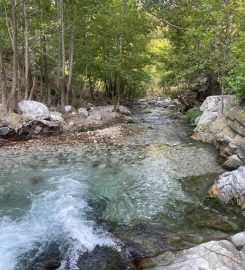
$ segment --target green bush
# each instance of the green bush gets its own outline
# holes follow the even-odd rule
[[[199,107],[195,107],[187,111],[186,115],[186,119],[190,125],[195,126],[196,126],[195,121],[197,117],[198,117],[203,113],[201,112]]]

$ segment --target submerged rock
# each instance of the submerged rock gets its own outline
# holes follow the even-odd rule
[[[229,204],[234,203],[239,206],[243,208],[245,207],[245,166],[241,167],[238,168],[238,169],[231,172],[227,172],[218,177],[214,184],[211,188],[209,192],[210,197],[215,197],[222,202],[226,204]]]
[[[217,211],[207,207],[203,208],[199,207],[201,208],[196,208],[186,213],[186,218],[191,221],[193,226],[196,226],[200,228],[208,228],[226,232],[239,230],[237,224],[232,221],[227,217],[222,215]]]
[[[169,231],[165,229],[161,226],[151,226],[150,224],[146,224],[142,223],[134,226],[118,226],[117,228],[113,233],[129,247],[133,249],[137,253],[139,258],[156,256],[157,254],[173,249],[169,246],[168,239]]]
[[[30,100],[24,100],[18,103],[18,107],[21,112],[21,113],[25,115],[25,118],[27,118],[35,120],[42,120],[47,119],[50,117],[50,113],[48,108],[47,107],[47,106],[42,103],[36,101]]]
[[[38,184],[43,181],[44,181],[44,177],[42,176],[33,176],[35,177],[31,177],[30,180],[33,184]]]
[[[110,247],[102,247],[96,246],[94,250],[91,252],[87,252],[80,256],[79,260],[77,264],[77,268],[80,270],[131,270],[135,269],[133,265],[129,262],[128,258],[119,253],[117,250]]]

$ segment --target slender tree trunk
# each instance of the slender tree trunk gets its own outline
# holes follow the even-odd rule
[[[91,74],[88,74],[89,85],[91,97],[94,102],[94,92],[93,85],[91,77]]]
[[[13,59],[13,77],[12,88],[8,101],[8,108],[9,112],[13,111],[14,107],[15,108],[17,100],[16,99],[17,94],[18,78],[18,46],[17,41],[18,43],[17,36],[18,31],[17,29],[17,25],[16,6],[16,0],[12,0],[12,39]]]
[[[4,114],[7,114],[8,109],[7,104],[7,89],[6,76],[4,64],[3,52],[2,45],[2,41],[0,38],[0,75],[2,90],[2,102]]]
[[[64,20],[64,5],[63,0],[61,0],[59,1],[60,5],[60,11],[61,29],[61,56],[62,60],[61,75],[62,75],[61,80],[61,107],[63,108],[65,105],[65,90],[66,86],[65,81],[65,37]]]
[[[72,83],[73,67],[73,62],[74,50],[74,46],[73,33],[70,41],[70,48],[69,65],[69,74],[67,86],[66,99],[66,104],[69,104],[69,100],[71,97],[71,87]]]
[[[32,100],[33,99],[33,95],[36,87],[36,81],[37,81],[35,69],[35,63],[33,69],[34,69],[33,72],[33,82],[32,86],[29,96],[29,98],[27,99]]]
[[[229,45],[230,37],[230,25],[231,15],[229,10],[226,14],[225,29],[225,43],[223,55],[223,62],[222,75],[225,76],[227,60],[228,49]],[[224,111],[224,91],[225,93],[224,84],[222,81],[221,85],[222,93],[222,105],[221,112],[223,115]],[[228,0],[224,0],[224,8],[226,8],[228,4],[229,6],[230,1]]]
[[[29,28],[27,14],[27,0],[25,0],[23,3],[24,15],[25,29],[24,33],[25,41],[25,93],[24,98],[27,99],[29,94],[30,86],[30,73],[29,75],[30,69],[30,64],[29,47],[29,39],[28,41],[29,35]]]
[[[51,98],[49,90],[49,86],[48,63],[47,55],[46,38],[44,33],[42,36],[42,49],[43,55],[42,60],[43,64],[44,80],[45,92],[46,102],[49,106],[51,103]]]

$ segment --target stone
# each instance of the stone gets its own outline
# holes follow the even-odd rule
[[[70,123],[64,125],[63,127],[63,131],[66,132],[73,132],[80,131],[81,128],[75,123],[72,121],[68,122]]]
[[[64,107],[64,112],[67,113],[71,113],[73,109],[71,105],[67,105],[65,106]]]
[[[33,176],[35,177],[31,177],[30,180],[33,184],[37,184],[43,181],[44,181],[44,177],[42,176]]]
[[[178,252],[175,257],[169,265],[165,265],[153,268],[149,268],[149,270],[202,270],[217,270],[215,269],[224,270],[232,269],[237,270],[244,270],[245,260],[245,256],[243,252],[237,250],[234,245],[230,242],[226,240],[222,240],[220,241],[212,241],[205,243],[193,248]]]
[[[208,96],[203,103],[200,108],[200,110],[204,112],[207,111],[212,112],[221,113],[222,103],[222,96],[220,95],[216,96]],[[223,96],[224,106],[224,110],[226,110],[229,105],[236,100],[236,97],[233,95],[225,95]]]
[[[119,107],[119,112],[122,114],[127,115],[131,115],[131,111],[125,106],[121,105]]]
[[[8,134],[10,131],[8,127],[1,127],[0,130],[0,136],[4,136],[8,135]]]
[[[99,112],[95,112],[97,113],[93,113],[92,115],[89,115],[87,119],[89,120],[93,120],[98,121],[102,120],[102,117],[100,113]]]
[[[25,117],[30,119],[31,120],[42,120],[47,119],[50,117],[50,113],[48,108],[47,107],[47,106],[42,103],[36,101],[30,100],[24,100],[18,103],[18,107],[22,114],[26,116]]]
[[[230,172],[226,172],[218,177],[215,182],[215,183],[208,192],[211,197],[215,197],[220,201],[225,204],[235,204],[242,207],[243,209],[245,206],[245,167],[243,166],[244,167],[240,167],[236,170]]]
[[[34,129],[34,133],[36,134],[40,134],[41,133],[43,128],[39,125],[36,125]]]
[[[14,129],[18,128],[18,126],[21,122],[23,118],[22,115],[21,115],[14,113],[10,113],[6,119],[6,122],[10,128]]]
[[[240,158],[236,155],[233,155],[229,157],[228,160],[225,161],[223,165],[224,168],[228,170],[234,170],[238,168],[243,165],[243,164]]]
[[[237,249],[241,250],[245,245],[245,232],[241,232],[234,235],[235,236],[230,237],[230,240],[234,245]]]
[[[53,121],[64,122],[64,117],[63,119],[62,113],[53,111],[51,112],[50,113],[50,119]]]
[[[235,223],[226,216],[221,215],[218,211],[212,209],[207,207],[204,208],[200,207],[201,208],[196,208],[192,209],[186,213],[185,217],[189,220],[190,220],[192,224],[196,227],[201,228],[201,227],[206,228],[208,228],[225,232],[234,231],[238,230],[238,227],[236,223]]]
[[[217,117],[221,115],[222,111],[222,96],[210,96],[208,97],[207,97],[201,106],[200,109],[203,113],[200,118],[197,126],[197,130],[199,130],[201,125],[202,126],[203,126],[211,124]],[[227,110],[230,105],[231,107],[232,101],[233,103],[235,99],[236,100],[235,96],[231,95],[225,95],[223,99],[224,105],[224,110]]]
[[[206,112],[202,112],[204,113],[200,116],[199,120],[200,121],[196,124],[199,125],[203,126],[211,124],[218,116],[220,114],[217,112],[208,111]]]
[[[87,109],[85,108],[80,108],[79,107],[78,112],[80,116],[85,118],[89,116],[89,113]]]

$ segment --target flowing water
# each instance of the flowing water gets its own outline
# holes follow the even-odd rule
[[[124,140],[115,144],[78,144],[74,146],[38,146],[13,152],[3,148],[0,154],[0,270],[51,269],[37,263],[41,258],[45,262],[45,251],[58,249],[59,262],[53,269],[82,269],[79,257],[83,254],[91,252],[97,247],[109,247],[121,253],[124,245],[125,235],[120,237],[126,229],[134,231],[140,223],[144,225],[139,234],[144,235],[144,226],[152,229],[161,227],[178,234],[179,249],[190,235],[194,235],[196,244],[212,238],[222,237],[240,229],[242,223],[234,214],[228,213],[206,200],[207,189],[217,174],[222,172],[216,151],[210,146],[192,141],[190,137],[191,131],[183,119],[167,109],[140,106],[135,110],[134,117],[135,123],[130,126],[135,132]],[[219,222],[212,222],[216,218]],[[87,270],[95,268],[86,267]]]

